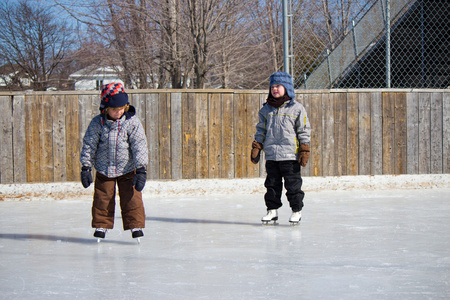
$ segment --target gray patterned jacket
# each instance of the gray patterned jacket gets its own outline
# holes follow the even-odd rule
[[[310,123],[304,106],[293,99],[285,103],[277,109],[266,103],[259,111],[259,121],[256,128],[255,140],[263,145],[263,149],[266,160],[282,161],[289,160],[298,160],[298,152],[299,144],[309,144],[311,131]]]
[[[129,111],[124,114],[120,119],[113,121],[106,119],[104,115],[100,114],[93,118],[89,125],[83,140],[83,145],[80,156],[80,161],[82,166],[94,167],[100,173],[110,178],[114,178],[128,173],[138,168],[147,166],[148,162],[148,152],[146,136],[142,125],[140,121],[135,115],[135,108],[131,105]]]

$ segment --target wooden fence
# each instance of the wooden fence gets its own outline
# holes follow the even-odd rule
[[[297,100],[306,107],[312,127],[310,163],[302,171],[303,176],[331,176],[354,175],[450,173],[450,90],[324,90],[306,91],[297,91]],[[149,179],[236,178],[260,177],[265,176],[264,159],[257,165],[250,164],[249,155],[260,108],[265,101],[267,91],[209,90],[129,90],[130,97],[145,128],[149,147]],[[80,171],[79,154],[83,136],[90,121],[98,112],[99,92],[54,92],[8,93],[2,92],[0,96],[0,104],[4,113],[0,119],[0,183],[51,182],[78,181]]]

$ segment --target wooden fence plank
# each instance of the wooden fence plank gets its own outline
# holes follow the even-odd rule
[[[310,124],[312,128],[312,132],[316,129],[312,127],[311,112],[311,98],[309,94],[301,94],[297,93],[296,96],[296,100],[304,106],[310,121]],[[301,176],[310,176],[312,168],[311,165],[312,167],[311,158],[306,167],[301,168]],[[317,150],[312,148],[312,135],[311,137],[311,143],[310,141],[311,149],[310,156],[312,156],[312,153]]]
[[[24,95],[15,95],[13,98],[13,115],[12,119],[13,129],[12,127],[13,132],[12,136],[13,140],[13,153],[14,183],[23,183],[27,182],[26,165],[27,164],[26,157],[26,148],[25,121],[25,99]]]
[[[358,149],[358,142],[359,138],[358,133],[358,124],[359,120],[358,115],[358,93],[348,93],[347,96],[347,152],[347,175],[358,175],[359,170]]]
[[[145,124],[146,118],[145,120],[146,108],[146,95],[144,94],[130,94],[129,97],[130,104],[135,107],[136,113],[135,115],[138,117],[145,129]]]
[[[13,112],[12,97],[8,96],[0,96],[0,104],[2,108],[3,112],[2,116],[0,119],[0,183],[14,183],[13,152],[13,125],[12,120]]]
[[[26,136],[27,144],[26,142],[27,166],[27,174],[28,182],[41,182],[40,161],[40,130],[39,132],[40,124],[40,120],[42,119],[41,104],[42,100],[40,95],[26,95],[25,98],[26,120],[25,124],[26,128]]]
[[[311,134],[311,148],[310,159],[311,175],[316,176],[323,176],[323,129],[322,120],[323,116],[322,109],[322,94],[311,94],[310,107],[311,114],[310,119],[310,123],[313,130]]]
[[[430,172],[433,174],[437,174],[442,173],[443,169],[443,140],[442,142],[443,134],[443,112],[442,93],[433,93],[431,97],[430,108],[430,113],[431,121],[430,126],[431,132],[430,143],[431,151]]]
[[[54,166],[53,173],[54,181],[61,182],[67,181],[66,162],[66,139],[65,114],[66,116],[64,97],[63,95],[54,95],[51,100],[53,105],[51,106],[52,110],[53,120],[52,128],[53,136],[53,152]]]
[[[450,173],[450,93],[444,93],[443,98],[443,126],[442,124],[443,132],[443,173],[447,173],[446,174]]]
[[[68,181],[79,181],[81,168],[79,158],[82,144],[80,144],[79,131],[80,133],[79,122],[79,104],[77,95],[66,95],[64,99],[65,105],[65,125],[66,133],[65,131],[66,149],[66,175]],[[84,136],[84,132],[82,136]]]
[[[86,131],[87,127],[95,116],[97,116],[100,112],[99,108],[100,104],[100,93],[96,93],[98,94],[93,94],[85,95],[85,108],[84,106],[85,111],[80,109],[80,111],[83,115],[85,119],[84,118],[85,121],[86,129],[84,129],[84,133]],[[96,175],[96,171],[94,168],[93,173],[94,179]],[[79,144],[82,145],[82,143]]]
[[[41,180],[44,182],[54,182],[54,174],[53,170],[54,166],[53,155],[53,140],[52,136],[53,124],[52,107],[52,103],[51,95],[44,95],[42,99],[42,120],[40,123],[40,137],[41,149],[40,147],[41,161],[40,169],[41,171]]]
[[[245,154],[246,154],[243,158],[247,165],[247,173],[244,177],[259,177],[260,172],[259,168],[260,164],[253,164],[250,159],[251,144],[254,139],[254,135],[256,130],[256,125],[258,122],[258,115],[260,104],[260,99],[258,95],[254,94],[246,94],[246,108],[247,106],[246,113],[246,139],[244,142],[246,146]]]
[[[171,109],[171,154],[172,162],[171,160],[172,172],[172,179],[182,179],[182,93],[171,93],[171,103],[170,107]]]
[[[196,178],[208,178],[208,154],[209,150],[208,137],[208,94],[204,93],[200,93],[196,95],[196,147]]]
[[[146,132],[146,105],[147,103],[146,98],[146,94],[128,94],[129,98],[130,105],[134,106],[136,111],[136,112],[135,116],[138,118]],[[150,172],[148,166],[147,167],[147,178],[150,178]],[[149,149],[148,140],[147,138],[147,149]]]
[[[79,117],[82,117],[83,122],[80,124],[79,129],[82,131],[83,137],[90,123],[94,117],[100,113],[99,107],[100,105],[100,94],[98,93],[94,94],[83,95],[83,101],[82,99],[83,106],[79,108]],[[96,175],[96,169],[92,169],[93,173],[94,179]],[[80,148],[82,145],[82,140],[80,140]]]
[[[394,121],[395,113],[395,95],[392,93],[382,93],[383,113],[383,174],[395,174],[395,169],[394,146],[395,140],[394,142],[395,119]]]
[[[155,177],[155,171],[157,168],[158,170],[157,174],[159,174],[159,166],[158,168],[151,164],[154,162],[154,158],[151,156],[156,152],[149,150],[151,149],[150,140],[150,136],[154,137],[156,135],[157,137],[157,130],[155,133],[155,124],[153,117],[156,117],[153,110],[151,111],[147,111],[148,100],[146,99],[151,96],[147,94],[129,94],[129,100],[130,104],[135,108],[136,112],[136,116],[141,123],[146,133],[147,139],[147,148],[149,152],[148,158],[147,173],[147,179],[155,179],[160,177]],[[149,116],[148,120],[151,121],[149,125],[153,128],[147,128],[147,124],[146,122],[147,118],[147,114],[151,114],[154,116]],[[152,138],[152,143],[154,140]],[[154,107],[151,108],[154,109]]]
[[[31,152],[32,144],[32,108],[34,104],[34,100],[32,95],[25,95],[24,98],[25,98],[24,107],[25,121],[24,125],[25,129],[25,142],[26,140],[25,147],[25,152],[27,164],[26,165],[26,170],[27,182],[32,182],[31,173],[31,166],[33,163],[32,159],[31,161],[31,156],[32,150]]]
[[[80,148],[83,144],[83,139],[87,129],[92,119],[93,112],[92,107],[92,97],[89,95],[81,95],[78,97],[78,101],[79,113],[78,112],[79,120],[78,119],[79,126],[79,142]]]
[[[431,110],[430,106],[431,100],[431,93],[422,93],[419,102],[419,174],[428,174],[431,169],[431,152],[431,138],[430,134],[431,126]]]
[[[358,165],[359,163],[359,175],[371,175],[371,151],[372,153],[371,144],[371,93],[360,93],[358,98],[359,103],[358,130],[359,144],[358,146],[359,150],[358,154],[359,158]]]
[[[222,142],[221,140],[222,147],[221,158],[222,156],[221,165],[221,178],[235,178],[235,157],[234,130],[234,109],[233,103],[234,103],[232,94],[223,94],[222,105],[223,116],[221,126],[222,130]]]
[[[323,176],[333,176],[335,173],[334,166],[335,168],[335,136],[334,129],[335,125],[334,112],[334,94],[322,94],[322,107],[323,117],[322,121],[323,135],[323,150],[322,154],[323,158]]]
[[[160,179],[171,179],[171,169],[172,171],[171,162],[171,131],[170,127],[171,123],[170,109],[170,94],[164,93],[159,94],[159,137],[159,141],[160,173]]]
[[[371,95],[371,174],[376,175],[381,175],[383,172],[383,155],[382,134],[383,130],[382,121],[382,92],[372,92]]]
[[[197,146],[196,129],[196,108],[197,104],[195,94],[191,93],[187,93],[189,94],[184,94],[186,98],[183,98],[182,104],[183,108],[183,155],[182,159],[183,173],[183,178],[187,179],[191,179],[196,178],[196,150]]]
[[[235,159],[236,177],[241,178],[245,177],[246,173],[247,161],[245,160],[246,156],[246,130],[245,126],[246,122],[246,115],[245,111],[246,109],[245,94],[235,94],[234,108],[235,120],[234,126],[235,130]]]
[[[409,174],[418,174],[419,172],[419,114],[419,109],[418,105],[419,93],[408,93],[407,96],[407,139],[407,168],[406,172]]]
[[[406,174],[407,170],[407,150],[406,148],[407,126],[406,122],[407,118],[406,97],[406,93],[394,93],[395,97],[395,116],[394,139],[395,143],[394,145],[395,165],[394,174]]]
[[[221,134],[223,118],[226,118],[222,112],[222,98],[220,94],[210,94],[208,101],[209,105],[208,132],[209,139],[208,144],[209,144],[208,155],[209,164],[208,173],[208,178],[220,178],[221,174],[222,158],[222,147]]]
[[[145,100],[146,104],[145,117],[145,129],[147,138],[147,142],[149,151],[148,165],[147,167],[148,179],[160,179],[159,160],[159,132],[158,128],[159,120],[159,94],[152,93],[147,95]]]
[[[347,145],[347,98],[346,93],[338,93],[334,95],[335,107],[335,127],[334,131],[335,135],[335,154],[336,174],[333,174],[337,176],[347,175],[347,153],[346,149]]]

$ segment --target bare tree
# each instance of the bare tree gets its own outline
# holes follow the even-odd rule
[[[124,29],[125,25],[124,23],[128,21],[125,17],[125,13],[122,8],[123,3],[111,0],[107,0],[107,4],[110,16],[110,23],[112,27],[114,40],[113,41],[116,47],[117,52],[120,58],[123,69],[124,80],[125,86],[132,87],[132,71],[129,66],[127,54],[127,46],[125,30]]]
[[[167,28],[168,42],[169,42],[168,47],[169,60],[168,58],[169,70],[171,71],[172,87],[175,88],[182,88],[182,74],[179,49],[180,45],[178,34],[178,15],[177,13],[178,9],[177,0],[167,0],[168,6],[168,24]]]
[[[55,16],[50,8],[31,1],[21,0],[18,2],[6,2],[0,9],[0,25],[2,29],[0,32],[0,61],[7,63],[14,72],[22,72],[28,76],[35,90],[46,90],[49,86],[50,80],[56,68],[64,58],[71,44],[71,34],[65,21]]]
[[[183,22],[187,28],[187,39],[190,43],[189,47],[193,61],[194,75],[194,88],[204,88],[207,81],[207,75],[211,68],[212,55],[211,51],[215,44],[223,38],[220,34],[227,33],[224,31],[220,31],[220,26],[227,23],[231,15],[236,12],[236,8],[242,5],[242,1],[218,0],[187,0],[182,2],[183,6],[182,10]]]
[[[211,67],[207,76],[208,82],[208,86],[227,88],[242,88],[249,89],[258,87],[261,82],[265,83],[268,77],[267,73],[273,70],[271,53],[268,53],[266,46],[270,43],[270,39],[261,26],[258,18],[255,18],[256,7],[246,2],[238,1],[235,3],[229,3],[228,14],[224,16],[213,37],[210,49],[210,61]]]
[[[62,7],[87,26],[93,39],[101,43],[104,54],[100,60],[119,65],[126,85],[141,88],[185,88],[189,86],[195,88],[215,87],[230,88],[265,88],[269,75],[283,67],[282,13],[281,1],[277,0],[145,0],[80,0],[75,2],[71,0],[42,0],[53,1]],[[349,22],[352,13],[356,4],[367,0],[297,0],[295,14],[302,14],[294,22],[304,28],[300,35],[300,42],[295,47],[296,60],[300,59],[305,65],[301,71],[307,72],[315,59]]]
[[[192,62],[186,52],[185,47],[185,41],[183,41],[183,31],[185,28],[181,26],[180,9],[180,0],[164,0],[162,1],[153,1],[148,7],[148,11],[149,19],[155,24],[155,30],[151,37],[158,41],[159,49],[157,62],[160,68],[159,83],[160,88],[166,87],[166,82],[169,81],[172,88],[186,88],[190,69],[192,69]],[[169,79],[165,78],[168,74]]]

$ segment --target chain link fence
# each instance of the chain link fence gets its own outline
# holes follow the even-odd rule
[[[291,66],[296,88],[311,89],[350,88],[448,88],[450,84],[450,6],[448,0],[378,0],[369,0],[359,13],[355,15],[337,39],[328,44],[324,44],[317,34],[304,34],[312,31],[304,26],[303,20],[305,16],[298,14],[297,4],[301,1],[292,0],[291,47]],[[386,27],[386,15],[390,17],[390,27]]]

